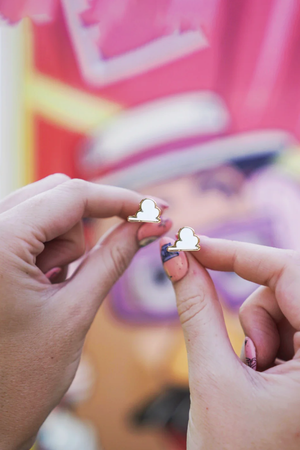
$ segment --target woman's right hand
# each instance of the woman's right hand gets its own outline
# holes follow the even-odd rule
[[[191,399],[191,406],[188,433],[188,450],[219,450],[223,449],[238,450],[299,450],[300,444],[300,255],[295,252],[237,242],[213,239],[202,237],[201,250],[193,255],[181,253],[164,263],[165,269],[173,283],[177,299],[178,310],[184,333],[188,356]],[[252,352],[252,363],[255,364],[255,347],[256,351],[257,372],[246,365],[235,355],[228,337],[220,304],[212,281],[206,269],[236,272],[240,277],[261,285],[246,301],[241,309],[240,319],[247,338],[246,352]],[[161,246],[172,243],[169,238],[162,238]],[[285,360],[281,365],[274,365],[276,357]]]
[[[19,191],[0,203],[0,361],[0,450],[26,450],[30,447],[39,428],[50,412],[59,402],[68,389],[75,375],[78,366],[85,337],[94,317],[108,292],[127,267],[140,246],[160,236],[170,229],[172,221],[166,220],[158,224],[133,224],[125,221],[109,231],[90,252],[86,253],[82,223],[84,217],[102,218],[116,216],[125,219],[136,212],[143,197],[139,194],[125,189],[99,185],[79,180],[71,180],[64,175],[55,175],[28,186]],[[65,268],[73,261],[84,256],[76,272],[67,281]],[[59,275],[56,268],[62,269]]]

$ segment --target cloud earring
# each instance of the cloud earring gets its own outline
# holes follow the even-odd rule
[[[136,214],[127,218],[128,222],[140,222],[157,223],[161,222],[161,211],[154,200],[147,198],[143,199],[140,203],[140,207]]]
[[[140,203],[139,209],[136,214],[127,218],[128,222],[136,222],[157,223],[161,223],[161,210],[157,205],[155,201],[149,198],[144,198]],[[195,233],[193,229],[189,227],[184,227],[179,230],[178,235],[178,239],[175,241],[173,246],[169,246],[167,249],[168,252],[189,251],[200,251],[200,239]]]
[[[175,242],[173,246],[167,248],[168,252],[189,251],[199,251],[200,249],[200,240],[193,229],[189,227],[184,227],[179,230],[178,234],[178,238]]]

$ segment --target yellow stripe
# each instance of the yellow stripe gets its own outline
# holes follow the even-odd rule
[[[39,73],[34,69],[33,52],[33,40],[31,22],[24,20],[24,47],[25,59],[24,64],[25,68],[23,106],[24,116],[23,132],[24,148],[24,153],[20,156],[24,169],[23,184],[31,183],[34,179],[35,169],[35,141],[34,114],[38,114],[51,122],[71,131],[80,132],[86,134],[92,134],[99,127],[122,109],[121,105],[100,98],[71,87],[63,83]]]
[[[88,133],[92,131],[118,112],[122,108],[118,105],[83,92],[48,77],[33,72],[27,80],[25,95],[26,104],[35,112],[52,122],[62,126],[66,129],[84,133]]]

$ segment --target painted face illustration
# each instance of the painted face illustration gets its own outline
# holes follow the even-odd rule
[[[140,444],[150,449],[161,448],[185,448],[185,435],[188,417],[189,399],[186,358],[181,330],[179,325],[173,288],[163,269],[157,241],[139,251],[129,268],[113,288],[90,333],[87,351],[93,352],[99,372],[99,384],[93,400],[88,409],[81,410],[85,417],[92,417],[98,428],[104,444],[109,448],[117,448],[118,439],[105,430],[109,424],[121,429],[121,435],[128,448],[138,448]],[[192,225],[197,234],[248,241],[268,245],[284,246],[279,230],[282,224],[281,208],[276,200],[279,195],[284,195],[287,201],[294,204],[294,214],[300,214],[300,189],[286,177],[278,174],[276,167],[269,163],[265,165],[259,159],[245,165],[232,163],[157,184],[146,188],[145,192],[165,198],[169,202],[174,224],[173,235],[184,221]],[[257,286],[239,278],[235,274],[210,272],[222,303],[229,334],[235,349],[238,353],[244,337],[237,316],[238,308]],[[300,246],[296,227],[290,236],[290,245],[294,247]],[[161,255],[166,261],[177,253],[169,253],[167,249]],[[108,391],[116,396],[112,404]],[[97,416],[92,414],[90,410],[97,411]],[[131,392],[130,398],[124,392]],[[268,195],[272,191],[273,199]],[[107,363],[102,367],[103,359]]]
[[[163,197],[170,203],[169,213],[174,222],[172,237],[184,226],[192,227],[201,238],[200,234],[299,249],[299,187],[280,169],[285,152],[300,135],[299,115],[300,91],[296,88],[300,75],[300,65],[295,57],[300,9],[298,2],[249,2],[242,8],[224,1],[190,0],[95,0],[19,1],[0,0],[0,12],[13,23],[24,14],[34,18],[35,23],[28,34],[31,58],[26,69],[26,118],[28,141],[27,170],[36,180],[54,172],[64,172],[71,176],[142,191],[146,198]],[[157,241],[140,250],[123,276],[110,292],[88,335],[85,351],[94,365],[97,379],[93,397],[76,409],[80,417],[91,420],[97,428],[104,448],[111,450],[176,450],[184,448],[189,404],[186,355],[172,286],[163,269]],[[256,287],[231,273],[211,272],[223,309],[233,347],[238,353],[244,337],[236,316],[239,306]],[[88,238],[91,245],[115,222],[112,218],[97,225]],[[163,259],[172,257],[166,248]],[[149,236],[142,242],[149,245]],[[258,10],[262,20],[257,21]]]

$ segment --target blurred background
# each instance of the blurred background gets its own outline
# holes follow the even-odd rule
[[[192,226],[197,233],[294,249],[300,249],[300,159],[299,154],[300,118],[300,3],[296,0],[90,0],[0,0],[1,25],[0,30],[0,143],[0,197],[23,185],[56,172],[64,172],[70,176],[138,190],[146,194],[162,197],[170,203],[169,213],[174,222],[174,234],[182,226]],[[172,287],[162,268],[157,242],[139,251],[129,269],[111,291],[89,332],[81,365],[69,392],[41,429],[35,450],[184,450],[189,408],[187,360]],[[243,334],[238,321],[238,308],[256,287],[232,273],[211,273],[219,294],[233,348],[239,353],[243,342]],[[116,221],[86,221],[86,239],[88,249]]]

